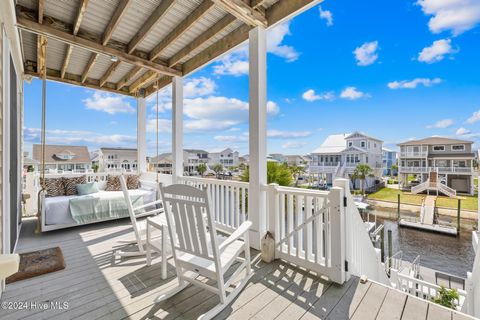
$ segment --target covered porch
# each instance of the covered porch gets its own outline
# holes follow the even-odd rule
[[[444,319],[467,317],[393,289],[378,251],[373,247],[350,193],[348,180],[338,178],[329,192],[285,187],[267,183],[267,127],[266,30],[322,2],[317,0],[276,0],[256,1],[230,0],[182,1],[178,0],[109,2],[80,0],[68,2],[22,0],[1,2],[0,8],[11,15],[9,28],[17,35],[10,43],[21,62],[16,72],[23,77],[35,76],[43,80],[44,98],[47,79],[135,97],[137,102],[137,126],[138,172],[143,179],[165,184],[182,183],[207,189],[210,195],[216,224],[223,233],[232,233],[245,219],[253,222],[249,236],[255,274],[244,290],[218,318],[357,319],[390,318],[394,311],[398,319],[414,317]],[[2,234],[8,243],[2,242],[3,253],[24,252],[57,246],[62,249],[67,264],[64,270],[7,285],[1,301],[39,302],[27,310],[0,310],[1,319],[62,319],[66,318],[103,319],[195,318],[216,304],[216,298],[202,290],[190,288],[159,305],[152,302],[156,295],[173,285],[175,274],[170,260],[167,280],[161,280],[159,263],[146,267],[144,258],[116,259],[117,240],[131,235],[131,222],[124,219],[35,234],[33,228],[36,221],[28,219],[22,222],[19,216],[20,198],[10,197],[11,191],[4,187],[1,191],[14,201],[7,209],[15,213],[2,220]],[[249,183],[184,177],[183,127],[183,82],[185,77],[249,39]],[[172,175],[159,175],[147,173],[146,98],[169,84],[172,88]],[[261,240],[268,231],[274,235],[276,261],[268,264],[260,261]],[[53,302],[67,302],[69,306],[55,310],[40,307]],[[361,275],[367,279],[360,284]]]
[[[219,297],[198,288],[190,287],[174,297],[162,303],[153,304],[154,297],[176,284],[174,267],[169,259],[167,279],[162,281],[159,258],[154,259],[152,266],[147,267],[143,258],[116,259],[114,253],[118,245],[117,241],[128,236],[131,232],[129,221],[109,222],[48,233],[39,237],[34,235],[35,220],[24,221],[18,248],[20,252],[41,249],[53,246],[61,246],[67,266],[64,270],[8,285],[8,289],[2,297],[2,301],[23,301],[43,304],[68,302],[68,308],[62,309],[0,310],[0,318],[6,319],[194,319],[217,304]],[[361,283],[358,277],[353,276],[343,285],[336,284],[322,276],[282,260],[268,264],[259,260],[259,251],[252,249],[254,275],[243,291],[232,304],[214,319],[222,319],[429,319],[442,320],[447,319],[464,320],[468,317],[372,281]]]

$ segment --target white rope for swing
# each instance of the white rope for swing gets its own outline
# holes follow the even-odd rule
[[[159,132],[159,81],[157,78],[156,87],[156,136],[156,179],[157,185],[159,182],[159,136],[158,138]]]

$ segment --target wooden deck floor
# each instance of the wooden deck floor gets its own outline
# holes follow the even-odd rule
[[[68,302],[68,310],[0,310],[0,319],[189,319],[193,319],[218,303],[218,298],[205,291],[191,286],[174,297],[160,304],[153,304],[153,299],[162,291],[176,284],[173,265],[169,264],[168,280],[161,280],[159,263],[146,267],[143,258],[115,259],[113,253],[119,247],[116,241],[131,234],[127,220],[123,220],[59,231],[55,231],[37,236],[33,234],[34,225],[31,220],[24,223],[17,251],[24,252],[55,246],[61,246],[66,262],[66,269],[45,275],[7,285],[7,289],[2,298],[2,302],[18,301],[35,302]],[[335,285],[316,276],[282,261],[266,264],[257,260],[253,266],[255,273],[250,282],[236,300],[215,319],[425,319],[470,319],[464,316],[369,281],[362,285],[356,276],[343,286]],[[258,252],[252,251],[253,256],[258,256]]]

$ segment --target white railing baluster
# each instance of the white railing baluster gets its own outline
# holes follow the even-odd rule
[[[294,223],[293,214],[293,194],[287,194],[287,234],[290,234],[293,230],[293,221]],[[288,254],[291,255],[293,254],[293,237],[288,238]]]
[[[297,195],[293,198],[295,199],[296,213],[296,221],[297,227],[301,225],[303,221],[302,216],[302,199],[301,195]],[[296,254],[297,258],[300,258],[301,256],[302,251],[303,247],[303,229],[299,229],[297,233],[297,241],[296,250],[297,250]]]
[[[311,260],[312,240],[312,224],[314,223],[309,223],[306,227],[305,236],[306,240],[305,245],[305,259],[307,260]],[[305,219],[307,220],[311,217],[312,213],[312,197],[308,196],[305,196]]]

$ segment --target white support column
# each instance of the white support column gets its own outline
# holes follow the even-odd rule
[[[147,172],[147,163],[146,159],[147,155],[147,149],[146,126],[147,117],[146,106],[146,99],[140,96],[137,100],[137,163],[137,167],[138,173],[142,173]]]
[[[174,77],[172,80],[172,149],[173,163],[172,182],[177,184],[177,177],[182,176],[184,171],[183,162],[184,162],[183,155],[183,77]]]
[[[258,249],[260,248],[260,240],[266,230],[266,193],[264,187],[267,183],[266,133],[266,120],[267,116],[266,99],[266,32],[264,27],[256,27],[249,32],[249,197],[248,206],[249,218],[253,224],[251,230],[250,242],[252,247]]]

